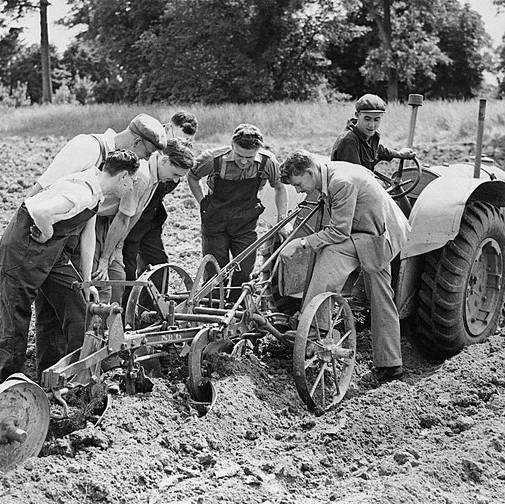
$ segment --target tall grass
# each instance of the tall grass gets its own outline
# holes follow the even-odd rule
[[[234,127],[241,122],[250,122],[258,125],[273,145],[280,141],[294,143],[316,138],[328,145],[338,132],[344,128],[348,118],[353,115],[353,103],[321,104],[317,103],[277,102],[268,104],[182,105],[178,106],[156,105],[145,106],[112,104],[104,105],[51,105],[1,110],[0,132],[4,135],[41,136],[50,135],[68,137],[85,132],[102,132],[109,126],[118,131],[124,128],[132,117],[141,112],[146,112],[166,122],[176,110],[184,108],[197,114],[200,125],[198,138],[201,142],[214,143],[227,142]],[[416,144],[473,142],[475,138],[478,104],[476,100],[462,102],[452,101],[427,101],[419,111],[416,133]],[[407,138],[410,113],[409,105],[394,103],[389,106],[381,127],[384,141],[399,147],[404,144]],[[505,136],[505,101],[488,101],[485,142],[493,141],[494,136]]]

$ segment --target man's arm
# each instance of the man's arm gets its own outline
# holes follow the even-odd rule
[[[416,153],[413,149],[406,147],[399,150],[391,149],[392,148],[387,148],[381,144],[379,144],[378,151],[378,160],[390,161],[394,158],[407,159],[411,159],[415,157]]]
[[[111,224],[107,233],[102,253],[99,262],[97,270],[93,273],[93,280],[106,280],[108,277],[108,268],[113,252],[120,241],[124,240],[129,227],[130,217],[119,211],[118,211]]]
[[[277,211],[277,220],[279,221],[286,217],[287,211],[287,191],[285,185],[278,181],[273,186],[275,193],[275,203]]]
[[[61,195],[56,195],[49,199],[38,201],[34,205],[29,205],[30,209],[30,213],[36,227],[40,231],[40,235],[36,230],[31,230],[32,238],[41,243],[44,243],[52,237],[53,233],[53,224],[59,221],[63,215],[70,211],[73,207],[73,203],[68,199]]]
[[[332,150],[331,161],[344,161],[356,164],[362,164],[359,153],[359,145],[358,140],[349,134],[340,139],[337,139]]]
[[[187,175],[187,179],[189,187],[193,195],[199,204],[200,204],[204,196],[201,184],[200,183],[200,179],[197,178],[193,173],[189,172]]]
[[[81,270],[84,282],[90,281],[95,250],[96,242],[95,230],[96,216],[95,216],[89,220],[88,220],[80,236],[80,260]],[[91,301],[98,302],[98,293],[95,287],[84,288],[83,290],[86,301]]]
[[[329,193],[331,209],[331,217],[328,225],[318,232],[310,235],[306,237],[307,244],[315,251],[320,250],[323,246],[340,243],[350,238],[352,226],[352,222],[355,211],[357,200],[357,189],[350,181],[337,181],[330,184],[328,189]]]

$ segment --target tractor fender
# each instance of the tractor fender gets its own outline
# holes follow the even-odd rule
[[[458,234],[463,213],[468,201],[480,201],[501,207],[505,206],[505,181],[501,180],[478,179],[467,177],[455,177],[441,176],[428,184],[419,196],[412,210],[409,221],[412,229],[400,254],[401,262],[396,288],[395,300],[401,319],[412,313],[423,267],[422,255],[442,247]]]

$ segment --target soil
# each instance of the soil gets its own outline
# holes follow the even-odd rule
[[[183,376],[174,373],[171,380],[155,379],[153,392],[131,396],[120,393],[113,397],[111,406],[99,428],[90,423],[75,430],[57,430],[54,424],[41,454],[0,477],[0,500],[1,504],[88,503],[255,503],[438,504],[492,504],[505,501],[505,340],[500,332],[486,342],[469,347],[446,362],[427,361],[408,336],[402,341],[406,373],[402,380],[379,386],[371,373],[370,333],[365,327],[359,334],[356,372],[347,396],[337,408],[320,417],[308,412],[297,395],[292,377],[290,355],[272,350],[260,359],[251,353],[237,360],[222,354],[215,358],[213,378],[217,392],[217,401],[207,415],[200,417],[191,407]],[[0,201],[3,206],[0,224],[2,230],[32,184],[64,142],[62,138],[8,138],[1,141]],[[193,275],[201,258],[197,209],[185,184],[165,201],[171,218],[164,235],[171,262],[182,265]],[[471,153],[468,145],[446,147],[420,146],[426,163],[451,162]]]

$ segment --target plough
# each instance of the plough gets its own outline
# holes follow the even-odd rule
[[[54,365],[42,372],[41,387],[19,373],[0,385],[0,470],[6,471],[27,458],[38,454],[47,435],[50,413],[50,399],[59,402],[65,413],[67,409],[64,397],[69,391],[99,383],[105,371],[118,366],[123,368],[123,381],[127,394],[152,390],[152,382],[143,369],[146,360],[165,356],[176,350],[179,355],[188,355],[188,387],[192,406],[202,413],[206,412],[216,399],[215,389],[206,373],[205,359],[212,353],[224,351],[240,356],[261,339],[270,334],[293,348],[293,374],[299,395],[309,409],[323,412],[342,400],[351,381],[355,360],[356,334],[352,312],[345,298],[333,292],[326,292],[313,298],[300,314],[303,285],[298,299],[280,295],[277,286],[279,271],[283,266],[279,259],[279,253],[287,243],[316,221],[316,227],[321,225],[324,204],[304,202],[221,269],[213,256],[204,256],[194,279],[181,267],[171,264],[152,266],[135,281],[122,283],[132,288],[125,311],[117,304],[88,304],[88,324],[82,347],[64,357]],[[250,280],[235,291],[234,302],[227,301],[233,288],[228,286],[232,275],[246,257],[262,250],[261,264]],[[280,229],[296,219],[295,227],[283,243],[273,246]],[[300,266],[304,285],[308,285],[314,260],[307,257]],[[114,281],[93,283],[98,286],[109,285]],[[90,284],[82,283],[76,287],[81,288]]]

